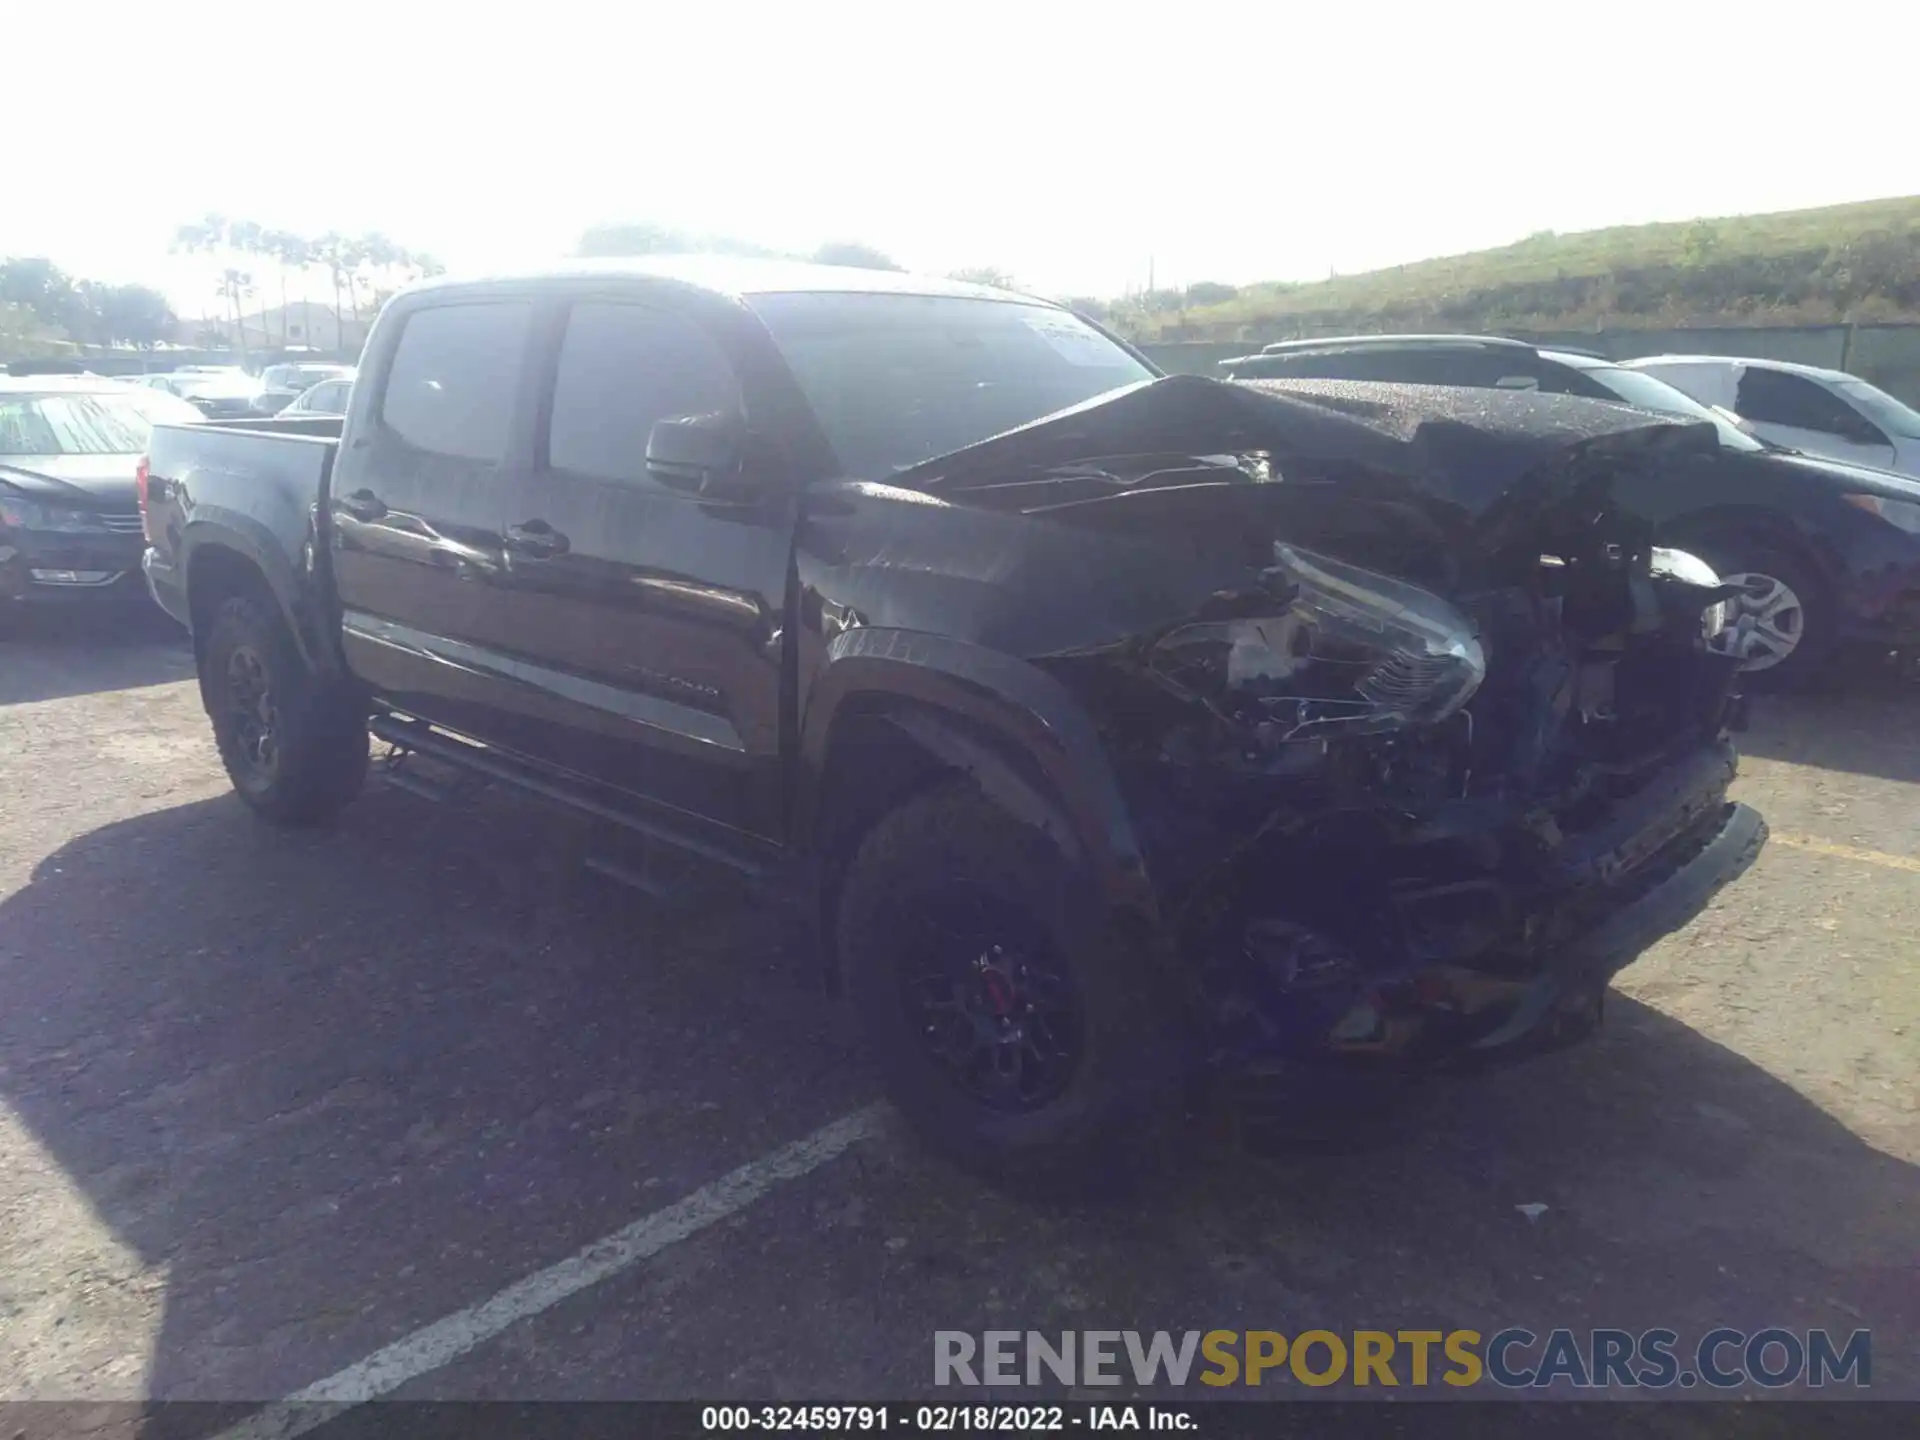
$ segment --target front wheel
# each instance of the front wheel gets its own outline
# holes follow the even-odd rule
[[[1835,624],[1829,587],[1812,567],[1795,554],[1758,539],[1736,536],[1700,545],[1698,554],[1718,571],[1723,584],[1738,585],[1741,591],[1726,601],[1726,627],[1710,642],[1742,661],[1742,678],[1757,688],[1784,690],[1803,688],[1817,679],[1832,654]]]
[[[202,652],[199,683],[222,761],[237,792],[254,811],[275,824],[293,827],[324,823],[360,792],[368,765],[368,742],[364,711],[345,687],[326,684],[305,665],[277,612],[253,596],[238,596],[222,601]]]
[[[1143,948],[1101,922],[1099,906],[1048,838],[997,809],[969,782],[957,782],[911,799],[879,822],[859,846],[840,890],[837,935],[846,982],[895,1102],[929,1144],[999,1184],[1040,1193],[1111,1194],[1131,1188],[1164,1165],[1181,1130],[1187,1091],[1179,1006],[1162,993]]]

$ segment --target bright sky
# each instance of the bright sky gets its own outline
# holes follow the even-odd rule
[[[829,237],[864,240],[916,270],[994,264],[1038,292],[1113,294],[1145,284],[1151,258],[1158,284],[1316,278],[1508,242],[1536,231],[1779,209],[1920,192],[1910,82],[1920,8],[1826,3],[1779,24],[1753,4],[1279,3],[913,3],[671,4],[386,1],[0,0],[9,142],[0,192],[0,254],[46,254],[76,275],[161,284],[189,314],[211,290],[203,266],[167,254],[174,227],[212,210],[306,233],[379,229],[461,271],[532,264],[567,253],[596,221],[650,222],[806,250]]]

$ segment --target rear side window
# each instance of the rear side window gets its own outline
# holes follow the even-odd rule
[[[553,469],[605,480],[643,479],[648,436],[657,420],[701,414],[739,412],[743,403],[732,369],[712,341],[691,322],[679,316],[642,305],[593,302],[573,305],[559,354],[549,431],[548,464]]]
[[[504,461],[531,319],[531,306],[525,301],[438,305],[417,311],[407,319],[386,378],[380,413],[382,424],[397,438],[420,450],[449,457],[491,463]]]
[[[1802,377],[1785,372],[1749,366],[1740,380],[1736,410],[1742,416],[1751,420],[1841,435],[1860,428],[1859,418],[1843,402],[1822,387]]]

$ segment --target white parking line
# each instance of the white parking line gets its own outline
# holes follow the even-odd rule
[[[503,1289],[491,1297],[423,1327],[350,1366],[256,1412],[216,1436],[213,1440],[290,1440],[331,1420],[343,1411],[390,1394],[408,1382],[445,1365],[525,1319],[532,1317],[750,1206],[784,1182],[804,1176],[876,1133],[882,1107],[876,1104],[832,1122],[812,1134],[742,1166],[662,1209]]]

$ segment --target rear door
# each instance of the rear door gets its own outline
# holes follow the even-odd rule
[[[401,332],[350,396],[351,411],[332,483],[333,559],[347,657],[352,668],[399,708],[479,739],[493,739],[512,710],[514,685],[496,659],[501,625],[504,508],[511,481],[529,463],[533,409],[530,356],[535,308],[532,297],[466,297],[458,292],[417,303],[397,319]]]
[[[657,420],[699,414],[754,415],[732,338],[669,296],[638,294],[578,294],[555,306],[543,368],[544,415],[531,466],[510,489],[505,584],[511,595],[506,646],[547,703],[535,743],[549,763],[747,833],[777,838],[781,828],[780,744],[782,624],[798,491],[787,475],[769,474],[769,499],[747,504],[719,503],[655,480],[644,463],[649,432]],[[748,463],[777,469],[786,463],[766,449]]]
[[[1745,365],[1740,372],[1735,410],[1760,436],[1790,448],[1846,461],[1884,467],[1895,460],[1892,439],[1833,391],[1806,376],[1756,365]]]

